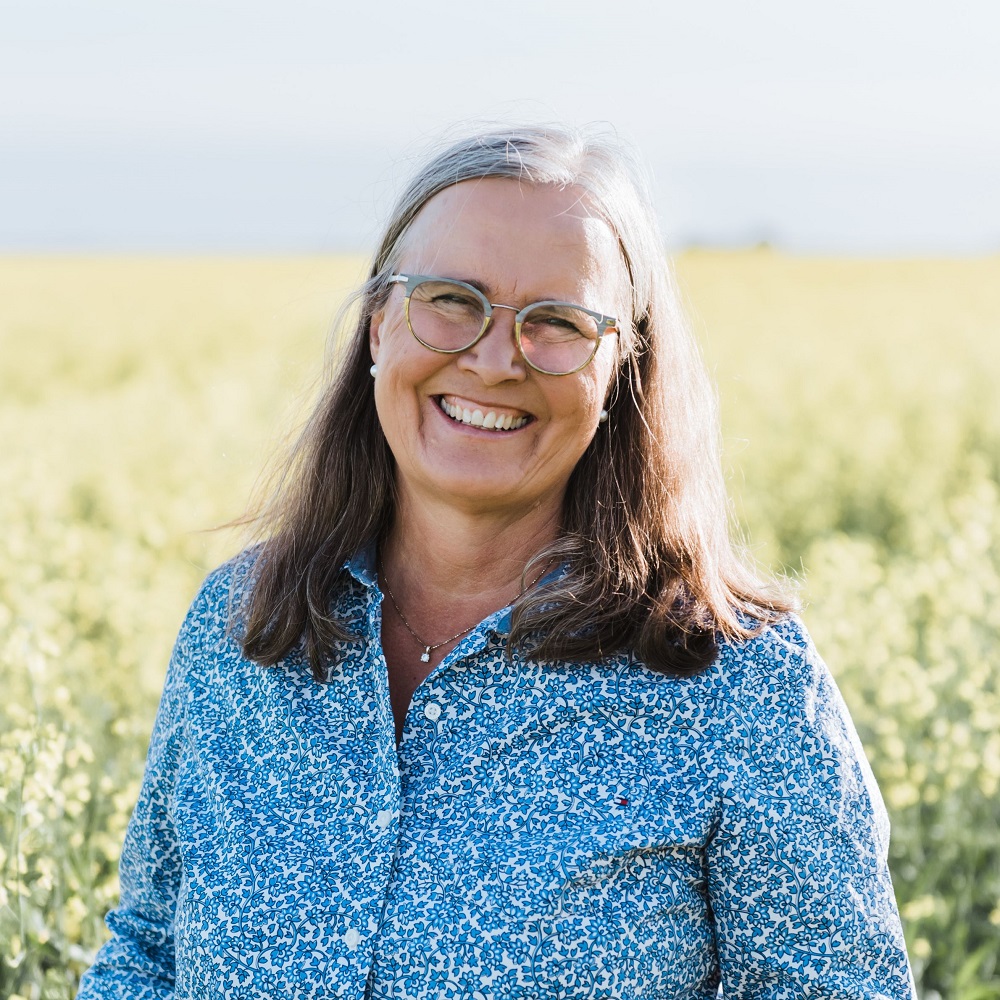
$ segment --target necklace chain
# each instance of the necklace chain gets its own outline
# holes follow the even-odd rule
[[[411,636],[424,649],[419,659],[423,662],[429,662],[431,652],[466,635],[479,623],[477,621],[449,638],[433,644],[425,642],[413,629],[402,612],[389,586],[381,559],[379,559],[378,570],[382,583],[393,607],[401,622]],[[543,567],[542,572],[532,581],[524,591],[520,591],[505,605],[500,610],[510,607],[519,596],[538,583],[545,571]]]

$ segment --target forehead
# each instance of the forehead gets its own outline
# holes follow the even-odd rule
[[[626,275],[617,240],[607,223],[591,208],[584,190],[575,186],[535,185],[508,178],[488,178],[461,182],[441,191],[426,203],[411,224],[403,245],[400,268],[406,271],[475,279],[486,284],[491,293],[536,298],[564,298],[607,311],[621,300]],[[583,302],[583,296],[603,302]]]

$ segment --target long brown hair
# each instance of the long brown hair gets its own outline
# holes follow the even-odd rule
[[[610,417],[583,454],[569,481],[561,537],[532,561],[537,567],[555,560],[569,568],[559,579],[528,589],[513,606],[510,646],[544,659],[588,659],[628,650],[653,669],[676,674],[694,673],[713,662],[719,638],[745,639],[792,607],[792,601],[759,577],[732,541],[720,459],[718,419],[714,391],[689,330],[666,261],[641,170],[617,140],[562,127],[531,127],[479,133],[449,146],[420,169],[394,209],[364,285],[356,294],[357,318],[353,334],[339,351],[332,377],[265,501],[238,523],[253,524],[261,540],[253,554],[241,607],[243,653],[263,665],[275,664],[301,641],[317,680],[325,679],[331,644],[349,638],[347,626],[328,613],[347,560],[385,536],[395,516],[394,461],[377,417],[370,374],[369,333],[371,317],[384,304],[409,226],[429,199],[449,185],[484,177],[511,177],[528,184],[579,185],[616,235],[630,280],[632,325],[622,332],[620,357],[607,407]]]

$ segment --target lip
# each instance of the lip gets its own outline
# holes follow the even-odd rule
[[[489,436],[494,439],[514,435],[534,423],[536,418],[530,412],[517,407],[485,402],[450,393],[435,394],[431,398],[435,409],[452,429],[460,429],[481,436]],[[453,408],[457,407],[472,413],[479,411],[487,420],[492,412],[498,419],[505,417],[515,421],[525,420],[521,426],[498,430],[491,426],[480,426],[457,419],[445,410],[446,405]]]

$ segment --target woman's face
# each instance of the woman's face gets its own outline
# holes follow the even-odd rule
[[[617,337],[605,336],[592,362],[579,372],[562,376],[541,374],[528,367],[515,346],[513,310],[494,309],[492,323],[482,340],[461,354],[445,355],[422,346],[409,332],[404,313],[404,289],[397,285],[371,324],[370,351],[376,364],[375,399],[380,421],[397,464],[397,486],[403,495],[437,500],[472,512],[523,513],[544,504],[559,510],[570,474],[595,433],[615,366]],[[616,240],[607,224],[589,211],[581,189],[534,186],[504,177],[461,182],[437,194],[423,207],[406,237],[398,272],[457,278],[481,287],[490,301],[520,308],[542,299],[569,302],[628,321],[622,311],[628,301],[625,271]],[[446,412],[457,408],[512,418],[514,429],[500,430],[467,425]]]

